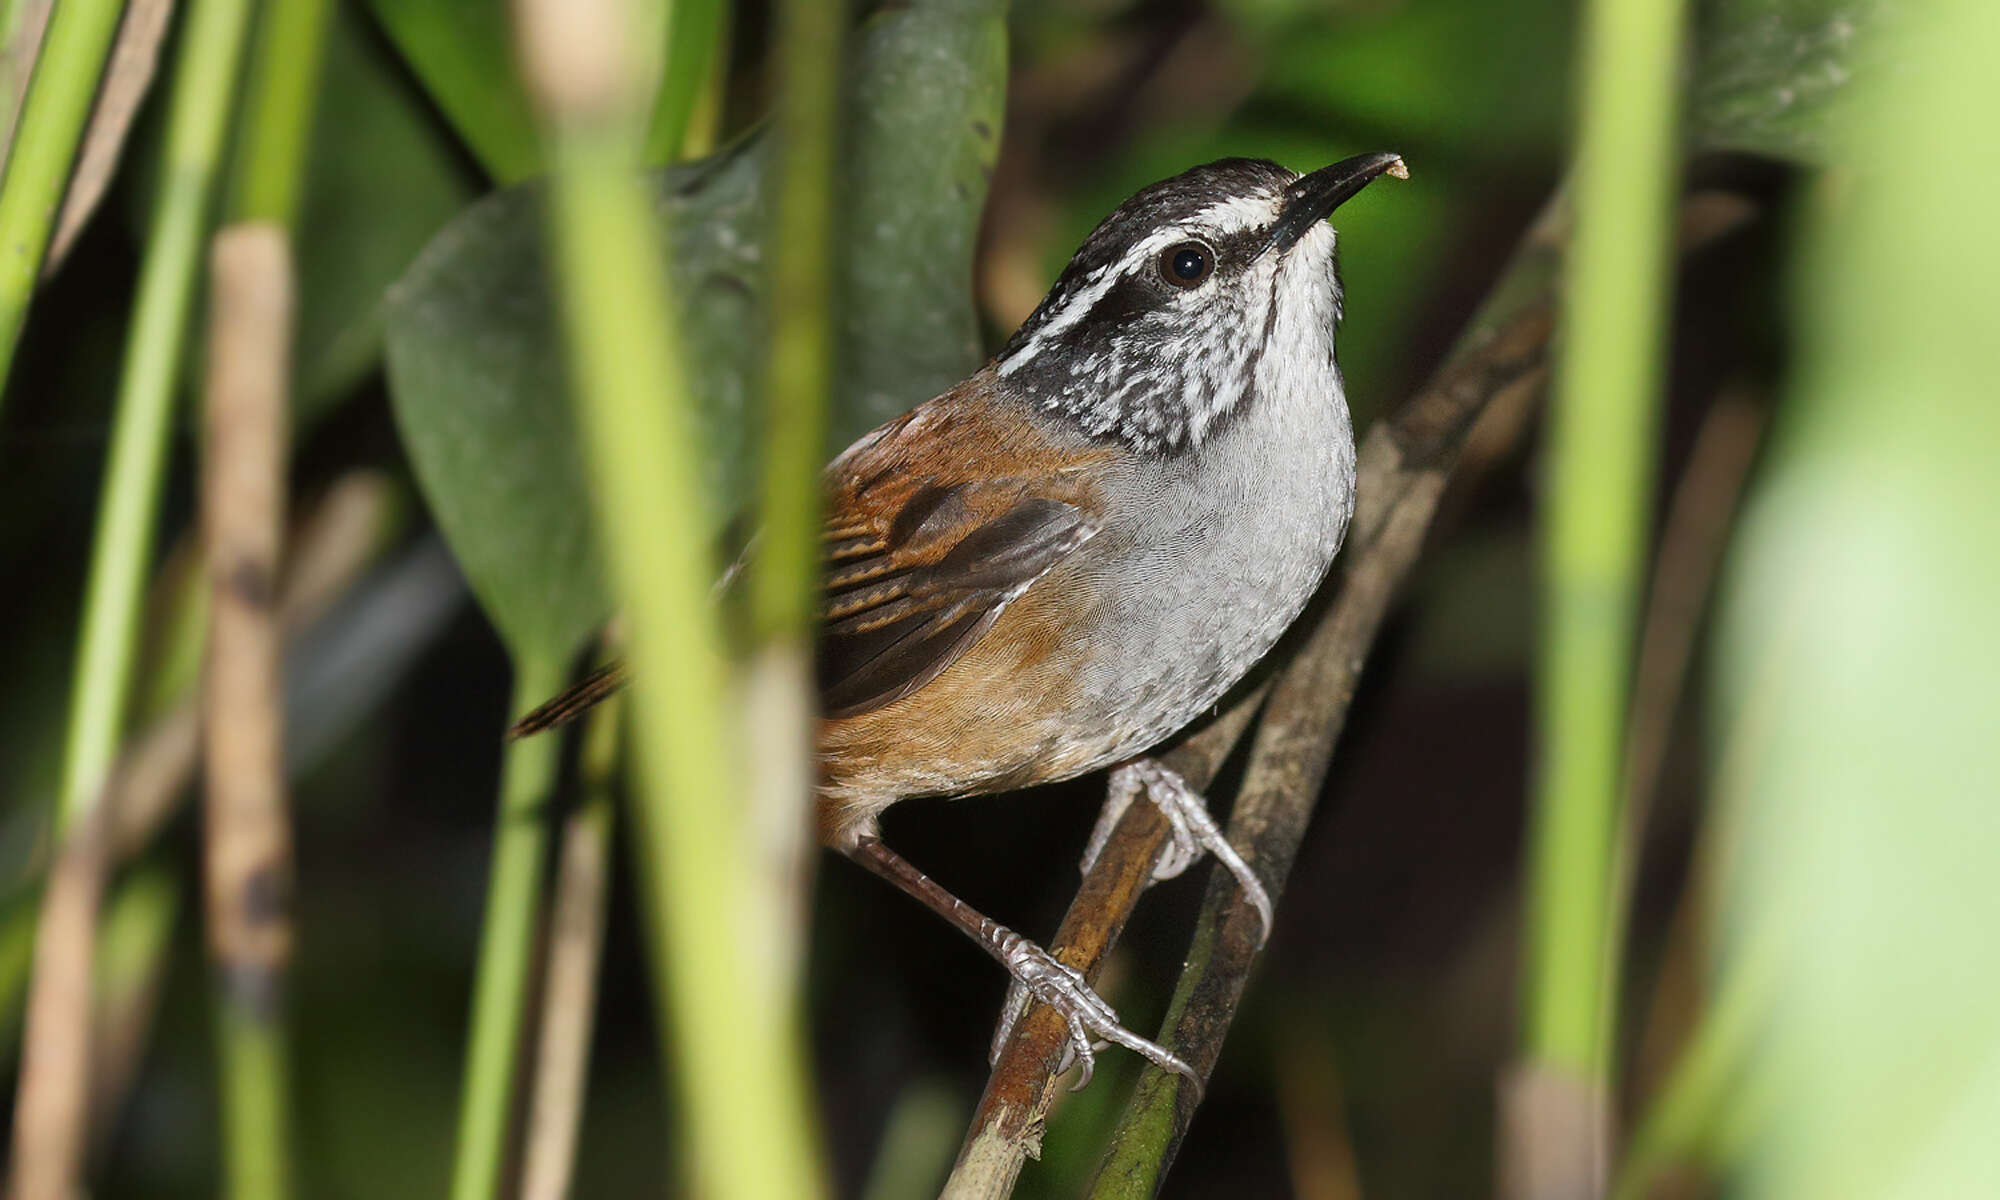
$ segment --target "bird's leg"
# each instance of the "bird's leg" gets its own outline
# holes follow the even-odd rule
[[[1141,792],[1149,796],[1169,823],[1171,839],[1154,870],[1153,879],[1159,882],[1179,876],[1206,851],[1213,854],[1237,879],[1250,906],[1258,913],[1261,923],[1260,946],[1273,927],[1273,908],[1266,888],[1222,832],[1207,809],[1204,798],[1177,773],[1154,759],[1138,759],[1112,770],[1107,799],[1079,866],[1086,875],[1092,868],[1126,809]],[[995,1057],[1025,1010],[1028,998],[1018,978],[1007,995],[991,1052]]]
[[[1172,840],[1155,867],[1154,881],[1173,879],[1199,858],[1204,850],[1214,855],[1237,879],[1250,906],[1259,914],[1261,925],[1260,946],[1273,927],[1273,909],[1266,887],[1227,839],[1210,814],[1202,796],[1177,773],[1154,759],[1137,759],[1112,770],[1106,803],[1081,860],[1081,870],[1089,872],[1129,804],[1142,792],[1151,798],[1171,826]]]
[[[977,912],[874,837],[863,837],[844,853],[930,908],[972,938],[1008,970],[1017,991],[1052,1006],[1067,1022],[1071,1054],[1083,1065],[1076,1089],[1088,1083],[1094,1068],[1094,1051],[1106,1043],[1117,1044],[1139,1053],[1167,1071],[1178,1073],[1199,1084],[1199,1079],[1188,1064],[1164,1048],[1123,1028],[1113,1010],[1090,988],[1080,973],[1060,962],[1033,943]]]

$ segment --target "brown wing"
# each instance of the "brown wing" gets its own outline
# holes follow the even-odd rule
[[[968,387],[924,405],[855,445],[829,468],[825,553],[827,568],[818,661],[822,708],[828,717],[856,716],[896,701],[922,687],[972,647],[1014,599],[1097,531],[1092,469],[1105,455],[1098,449],[1064,452],[1051,445],[1019,416],[973,400]]]
[[[1058,449],[1019,416],[974,399],[982,377],[974,379],[862,438],[828,468],[824,555],[827,568],[818,667],[823,713],[830,717],[854,716],[887,705],[924,686],[974,645],[1015,598],[1098,530],[1091,476],[1106,451]],[[508,736],[521,737],[566,724],[625,684],[623,663],[611,663],[517,722]]]
[[[973,507],[987,486],[962,483],[948,487],[929,485],[913,499],[913,506],[950,514],[940,545],[917,548],[882,537],[840,536],[831,547],[818,664],[823,710],[828,717],[852,716],[886,705],[920,688],[978,641],[1012,600],[1097,530],[1082,510],[1062,501],[1020,493],[999,514],[983,520]]]

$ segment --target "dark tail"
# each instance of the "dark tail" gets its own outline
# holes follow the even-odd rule
[[[616,660],[595,670],[574,685],[538,707],[512,725],[507,732],[508,740],[519,739],[566,725],[619,690],[628,682],[629,670],[623,660]]]

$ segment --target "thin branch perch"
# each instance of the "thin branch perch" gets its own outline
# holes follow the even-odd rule
[[[1020,1019],[996,1064],[941,1200],[981,1200],[1010,1195],[1025,1158],[1039,1155],[1042,1125],[1052,1098],[1069,1031],[1061,1016],[1045,1005],[1035,1005]],[[1153,804],[1130,805],[1060,924],[1051,953],[1094,983],[1100,966],[1136,906],[1169,839],[1169,826]],[[1208,785],[1254,716],[1267,688],[1259,685],[1165,757],[1166,764],[1197,788]]]

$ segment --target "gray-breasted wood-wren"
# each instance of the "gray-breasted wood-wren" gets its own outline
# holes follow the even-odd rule
[[[1143,791],[1167,813],[1177,839],[1156,877],[1169,877],[1209,850],[1233,872],[1270,929],[1270,905],[1262,884],[1221,835],[1198,793],[1144,754],[1216,704],[1292,624],[1328,570],[1353,511],[1356,453],[1334,343],[1342,302],[1330,212],[1380,174],[1406,175],[1399,156],[1378,152],[1300,175],[1269,161],[1227,158],[1142,189],[1092,231],[1041,303],[989,364],[957,386],[857,440],[827,467],[817,806],[821,839],[931,907],[984,946],[1015,978],[1002,1033],[1029,995],[1063,1012],[1087,1078],[1093,1041],[1115,1041],[1192,1078],[1178,1057],[1127,1030],[1075,972],[957,899],[878,840],[878,814],[904,798],[992,793],[1117,767],[1086,866],[1125,805]],[[614,663],[519,721],[514,737],[562,724],[624,682]]]

